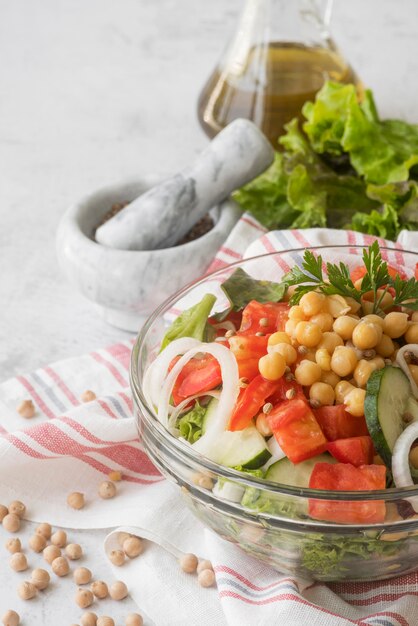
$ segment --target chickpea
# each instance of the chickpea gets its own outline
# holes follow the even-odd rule
[[[130,614],[126,617],[125,621],[125,625],[128,626],[143,626],[143,619],[141,615],[134,613],[136,614]]]
[[[405,339],[407,343],[418,343],[418,323],[411,323],[413,324],[409,325],[407,330],[406,331],[405,335]]]
[[[19,552],[15,552],[11,557],[9,562],[12,569],[17,572],[24,571],[28,568],[28,565],[26,557],[23,553]]]
[[[115,482],[120,482],[122,479],[122,473],[118,470],[111,470],[113,471],[109,472],[108,477],[109,480]]]
[[[28,542],[29,546],[33,551],[38,553],[43,551],[45,548],[47,544],[47,542],[44,536],[39,534],[35,534],[30,537],[30,538]]]
[[[265,415],[261,413],[257,416],[255,424],[256,428],[260,434],[264,437],[268,437],[272,435],[272,431],[269,425]]]
[[[80,620],[81,626],[96,626],[97,620],[98,619],[96,614],[91,612],[88,612],[83,614]]]
[[[143,544],[140,538],[132,536],[123,541],[123,550],[128,558],[134,558],[141,554],[143,550]]]
[[[71,543],[67,545],[65,549],[66,555],[70,560],[76,560],[80,559],[83,553],[80,544]]]
[[[322,370],[318,364],[308,360],[302,360],[296,368],[295,375],[296,381],[300,384],[304,386],[309,386],[316,382],[320,380]]]
[[[213,570],[213,567],[211,561],[207,560],[201,560],[203,561],[199,561],[199,563],[197,567],[197,573],[199,573],[204,570],[208,569]]]
[[[20,617],[18,613],[13,610],[9,610],[3,615],[2,620],[2,624],[5,626],[18,626],[20,623]]]
[[[358,387],[365,387],[370,376],[375,369],[369,361],[362,359],[358,363],[354,372],[354,378],[356,383]]]
[[[330,313],[322,312],[314,315],[310,318],[310,322],[318,325],[322,332],[327,332],[332,330],[334,319]]]
[[[16,500],[11,502],[8,507],[8,512],[11,514],[17,515],[21,520],[24,516],[26,511],[26,507],[24,503]]]
[[[108,555],[109,559],[113,565],[118,566],[120,566],[124,564],[125,560],[125,553],[121,550],[113,550]]]
[[[340,381],[340,377],[332,371],[325,371],[323,370],[321,374],[321,382],[328,383],[331,387],[335,388],[335,387]]]
[[[202,587],[207,588],[213,586],[216,580],[214,571],[211,569],[205,569],[198,574],[198,584]]]
[[[343,340],[337,333],[333,332],[324,332],[321,340],[319,344],[318,343],[318,348],[324,348],[332,355],[337,346],[343,346]]]
[[[51,525],[48,523],[41,523],[37,528],[35,532],[37,534],[44,536],[47,540],[51,538],[52,530]]]
[[[291,344],[290,339],[286,332],[278,331],[270,335],[268,339],[268,346],[273,346],[277,344],[284,343],[286,343]]]
[[[50,564],[56,559],[60,557],[61,557],[61,550],[55,545],[48,545],[43,551],[43,557],[46,562]]]
[[[32,400],[28,399],[23,401],[22,401],[17,408],[17,412],[24,418],[29,419],[33,418],[35,415],[35,406]]]
[[[79,492],[71,492],[67,497],[67,504],[72,508],[78,510],[84,507],[85,503],[85,501],[84,494]]]
[[[317,363],[321,368],[324,371],[330,371],[331,369],[331,357],[328,351],[324,348],[321,348],[316,351],[315,355],[315,359]]]
[[[377,356],[372,359],[369,359],[368,362],[373,366],[374,370],[376,370],[381,369],[385,367],[385,363],[384,359],[380,356]]]
[[[413,322],[418,322],[418,311],[414,311],[413,313],[412,311],[411,320]]]
[[[408,326],[408,315],[404,313],[398,312],[389,312],[385,317],[383,323],[383,329],[385,334],[389,337],[393,339],[399,338],[404,335],[407,330]]]
[[[336,403],[339,404],[343,404],[345,401],[345,397],[355,388],[350,382],[346,381],[343,380],[338,383],[337,384],[334,389],[336,398]]]
[[[18,587],[18,593],[19,597],[23,600],[27,600],[31,599],[36,596],[37,592],[37,589],[33,583],[27,581],[23,581]]]
[[[75,600],[78,606],[83,609],[89,607],[94,601],[94,596],[92,592],[87,589],[78,589],[75,596]]]
[[[8,513],[4,518],[3,517],[2,524],[5,530],[12,533],[17,532],[20,528],[20,518],[16,515],[12,513]]]
[[[386,292],[382,289],[378,289],[377,292],[377,301],[381,301],[379,306],[383,311],[393,306],[393,304],[394,300],[392,295],[387,291]]]
[[[288,319],[285,325],[285,331],[287,335],[291,338],[293,338],[295,333],[298,322],[297,320]]]
[[[336,333],[344,340],[351,340],[354,329],[360,321],[348,315],[344,315],[335,319],[332,327],[335,333]]]
[[[293,305],[289,310],[288,319],[294,321],[306,321],[307,317],[304,312],[302,307],[298,305]]]
[[[74,570],[73,575],[73,579],[76,585],[84,585],[90,583],[92,578],[92,574],[90,570],[88,568],[84,567],[79,567]]]
[[[66,547],[65,546],[67,542],[67,537],[66,532],[62,530],[57,530],[51,537],[51,543],[56,546],[60,548]]]
[[[116,486],[113,482],[109,481],[103,481],[99,486],[99,491],[98,489],[99,496],[103,499],[110,499],[114,497],[116,495],[117,491]]]
[[[197,567],[198,565],[198,561],[197,557],[193,554],[189,553],[190,554],[183,554],[179,559],[179,565],[183,572],[190,574],[196,572]]]
[[[85,390],[81,395],[81,398],[82,402],[90,402],[96,399],[96,395],[93,391],[89,390]]]
[[[4,505],[0,504],[0,523],[9,512],[8,508]]]
[[[331,385],[321,382],[316,382],[310,387],[309,394],[310,400],[317,404],[322,405],[333,405],[335,400],[335,393],[333,388]]]
[[[346,411],[352,415],[356,417],[360,417],[364,415],[364,402],[366,393],[364,389],[355,388],[345,396],[344,403],[346,407]]]
[[[114,600],[118,601],[123,599],[128,595],[128,591],[127,587],[125,583],[121,581],[116,581],[110,586],[109,591],[110,597]]]
[[[365,350],[373,348],[377,345],[380,340],[382,335],[382,331],[380,327],[373,323],[363,322],[365,321],[361,321],[353,330],[352,339],[354,346],[361,350]]]
[[[318,325],[308,322],[304,321],[300,321],[297,325],[295,333],[295,337],[299,344],[306,346],[308,348],[313,348],[318,345],[322,338],[322,332]]]
[[[277,352],[273,352],[264,356],[259,359],[258,366],[260,374],[266,379],[272,381],[280,379],[283,375],[285,371],[286,367],[286,362],[283,356]]]
[[[70,570],[68,562],[66,558],[61,556],[54,559],[51,564],[51,567],[54,573],[58,576],[62,577],[68,575],[68,574]]]
[[[329,313],[335,318],[339,317],[339,316],[348,314],[351,310],[351,306],[347,304],[345,298],[339,295],[332,295],[327,297],[327,308]]]
[[[49,573],[45,570],[40,568],[36,568],[36,569],[32,571],[31,577],[31,581],[38,590],[43,590],[47,588],[50,582],[50,577]]]
[[[310,291],[303,295],[300,301],[300,307],[306,317],[311,317],[321,312],[325,304],[326,299],[325,294],[313,291]]]
[[[100,599],[103,599],[107,597],[109,593],[107,584],[103,581],[99,580],[93,582],[90,587],[91,591],[94,595],[96,597]]]
[[[361,305],[358,301],[353,298],[348,296],[348,298],[346,295],[345,299],[347,303],[347,306],[351,306],[350,307],[349,315],[354,315],[358,312],[361,307]]]
[[[418,365],[411,364],[410,363],[408,367],[412,376],[412,377],[416,384],[418,384]]]
[[[268,346],[268,354],[275,352],[282,355],[287,365],[291,365],[295,363],[297,359],[297,353],[294,347],[288,343],[277,343],[272,346]]]
[[[355,351],[353,348],[342,346],[338,346],[335,350],[332,356],[331,361],[331,369],[338,375],[342,377],[347,376],[353,372],[357,364],[357,359]]]
[[[22,548],[20,539],[18,538],[14,538],[14,537],[8,539],[5,544],[6,549],[12,554],[14,554],[21,551]]]
[[[100,616],[97,621],[96,626],[115,626],[114,620],[110,617],[106,616]]]
[[[394,343],[390,337],[386,334],[382,334],[382,337],[379,342],[376,346],[376,353],[385,358],[390,357],[393,353],[395,349]]]

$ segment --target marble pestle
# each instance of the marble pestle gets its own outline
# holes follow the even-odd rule
[[[230,193],[250,181],[266,169],[273,161],[274,151],[267,139],[251,121],[240,119],[234,121],[217,135],[191,166],[141,195],[97,230],[96,235],[97,242],[108,247],[127,250],[151,250],[171,247],[187,233],[207,212],[211,208],[230,195]]]

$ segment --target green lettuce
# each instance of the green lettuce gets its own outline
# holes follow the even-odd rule
[[[222,283],[221,287],[231,304],[231,309],[238,311],[242,310],[251,300],[255,300],[260,303],[275,302],[282,300],[287,287],[285,283],[278,283],[265,280],[258,280],[253,278],[241,268],[237,268],[226,281]]]
[[[208,328],[207,321],[213,306],[216,300],[215,296],[211,294],[206,294],[200,302],[185,311],[177,317],[168,329],[162,341],[161,347],[161,351],[174,340],[183,337],[191,337],[203,341],[207,338]]]
[[[201,437],[204,417],[208,408],[200,405],[198,400],[196,400],[194,407],[180,418],[179,419],[176,424],[181,436],[193,445],[196,441]]]

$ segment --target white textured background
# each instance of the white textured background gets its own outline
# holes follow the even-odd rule
[[[126,337],[123,332],[110,328],[96,316],[93,306],[69,286],[58,270],[54,249],[55,229],[62,213],[75,199],[99,186],[146,173],[170,174],[188,162],[207,142],[196,121],[195,105],[198,93],[234,28],[241,0],[0,0],[0,380],[55,359],[75,355]],[[333,31],[336,40],[365,83],[373,88],[381,114],[418,121],[418,0],[335,0]],[[25,606],[15,600],[16,577],[10,576],[4,551],[0,560],[0,613],[12,603],[27,614],[25,624],[45,626],[75,622],[79,613],[74,606],[70,581],[64,581],[43,598]],[[96,576],[106,578],[108,569],[100,556],[102,533],[83,533],[79,539],[84,544]],[[122,615],[122,608],[113,609],[114,617]]]

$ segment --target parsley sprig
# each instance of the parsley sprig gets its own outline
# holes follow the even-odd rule
[[[344,263],[334,264],[329,262],[325,264],[320,254],[316,257],[311,251],[307,250],[304,255],[301,267],[296,266],[282,279],[288,286],[297,285],[290,301],[291,305],[298,304],[302,296],[309,291],[317,290],[327,295],[340,295],[344,297],[350,297],[360,303],[364,295],[372,292],[374,305],[373,313],[382,313],[381,305],[384,296],[391,287],[394,299],[393,304],[397,306],[404,306],[413,310],[418,310],[418,282],[414,277],[404,281],[397,273],[394,278],[390,275],[387,263],[382,258],[378,243],[376,241],[363,252],[363,260],[365,273],[359,290],[355,287],[351,278],[349,269]],[[325,268],[327,278],[323,277]]]

